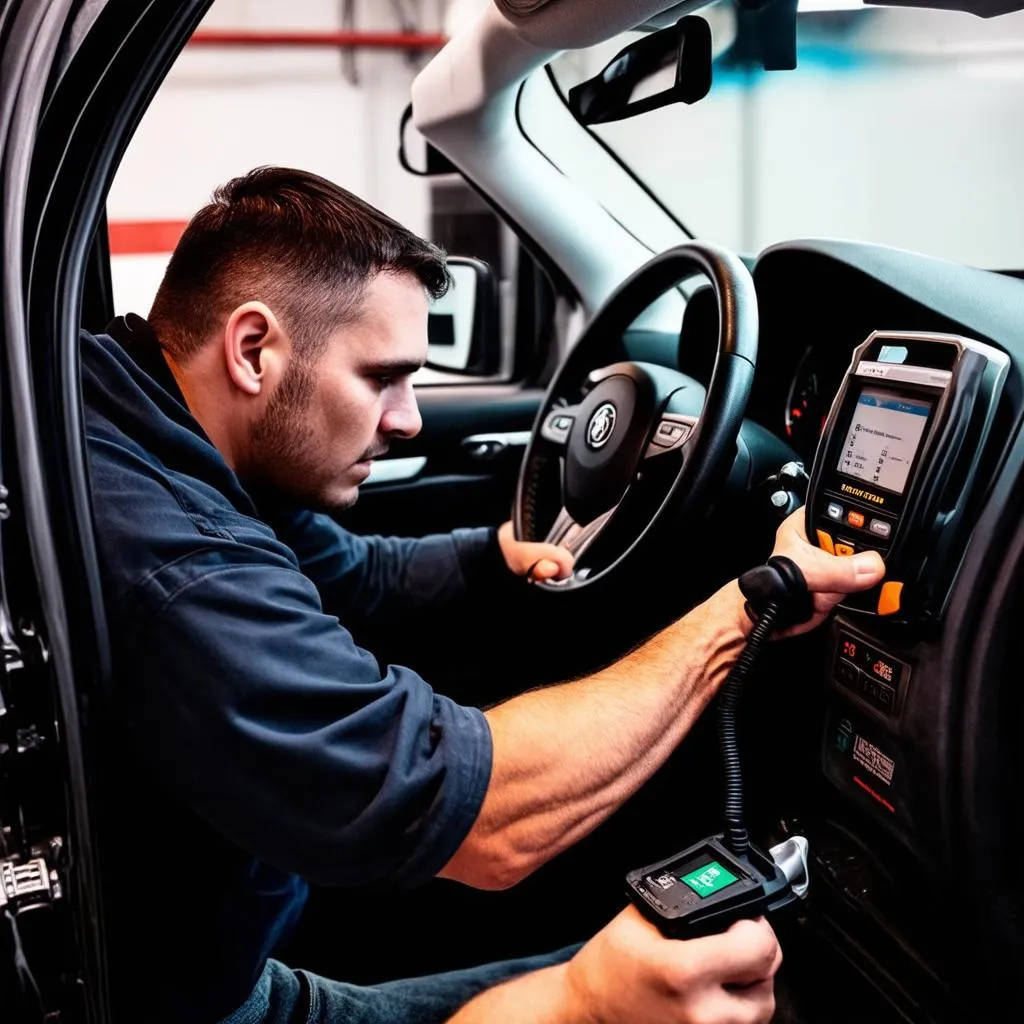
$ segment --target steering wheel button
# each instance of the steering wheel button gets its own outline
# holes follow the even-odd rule
[[[842,520],[844,512],[843,506],[834,502],[829,502],[826,509],[826,513],[829,518],[838,521]]]
[[[685,437],[688,432],[688,428],[683,424],[668,422],[664,422],[659,425],[652,439],[653,443],[661,447],[671,447]]]
[[[838,556],[851,556],[855,553],[855,549],[852,545],[836,542],[834,545],[834,553]]]
[[[847,521],[850,525],[858,528],[862,528],[865,522],[865,518],[863,514],[859,512],[851,510],[847,516]]]

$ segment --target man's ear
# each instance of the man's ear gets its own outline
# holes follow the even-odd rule
[[[272,386],[280,377],[286,359],[287,339],[273,311],[262,302],[249,301],[236,308],[225,323],[223,338],[223,353],[229,378],[234,385],[246,394],[257,396],[268,385]]]

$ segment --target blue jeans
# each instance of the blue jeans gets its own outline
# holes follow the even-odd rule
[[[576,945],[548,954],[488,964],[468,969],[365,986],[332,981],[304,971],[292,969],[273,959],[268,961],[255,988],[245,1004],[221,1024],[441,1024],[479,992],[519,975],[568,960],[580,947]]]

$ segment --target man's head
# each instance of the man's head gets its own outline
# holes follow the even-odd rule
[[[427,357],[427,297],[440,297],[450,284],[444,253],[353,195],[320,177],[288,168],[263,167],[226,183],[191,221],[174,251],[149,316],[192,410],[222,453],[246,482],[273,488],[315,507],[338,508],[352,504],[373,458],[385,452],[392,437],[412,437],[422,426],[409,378]]]

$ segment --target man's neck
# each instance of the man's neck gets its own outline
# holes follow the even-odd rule
[[[229,433],[223,426],[223,418],[215,413],[213,406],[219,404],[223,409],[223,402],[210,401],[205,389],[197,384],[195,376],[187,370],[165,349],[161,349],[162,355],[180,391],[189,410],[230,467],[237,472],[238,468],[237,452]]]

